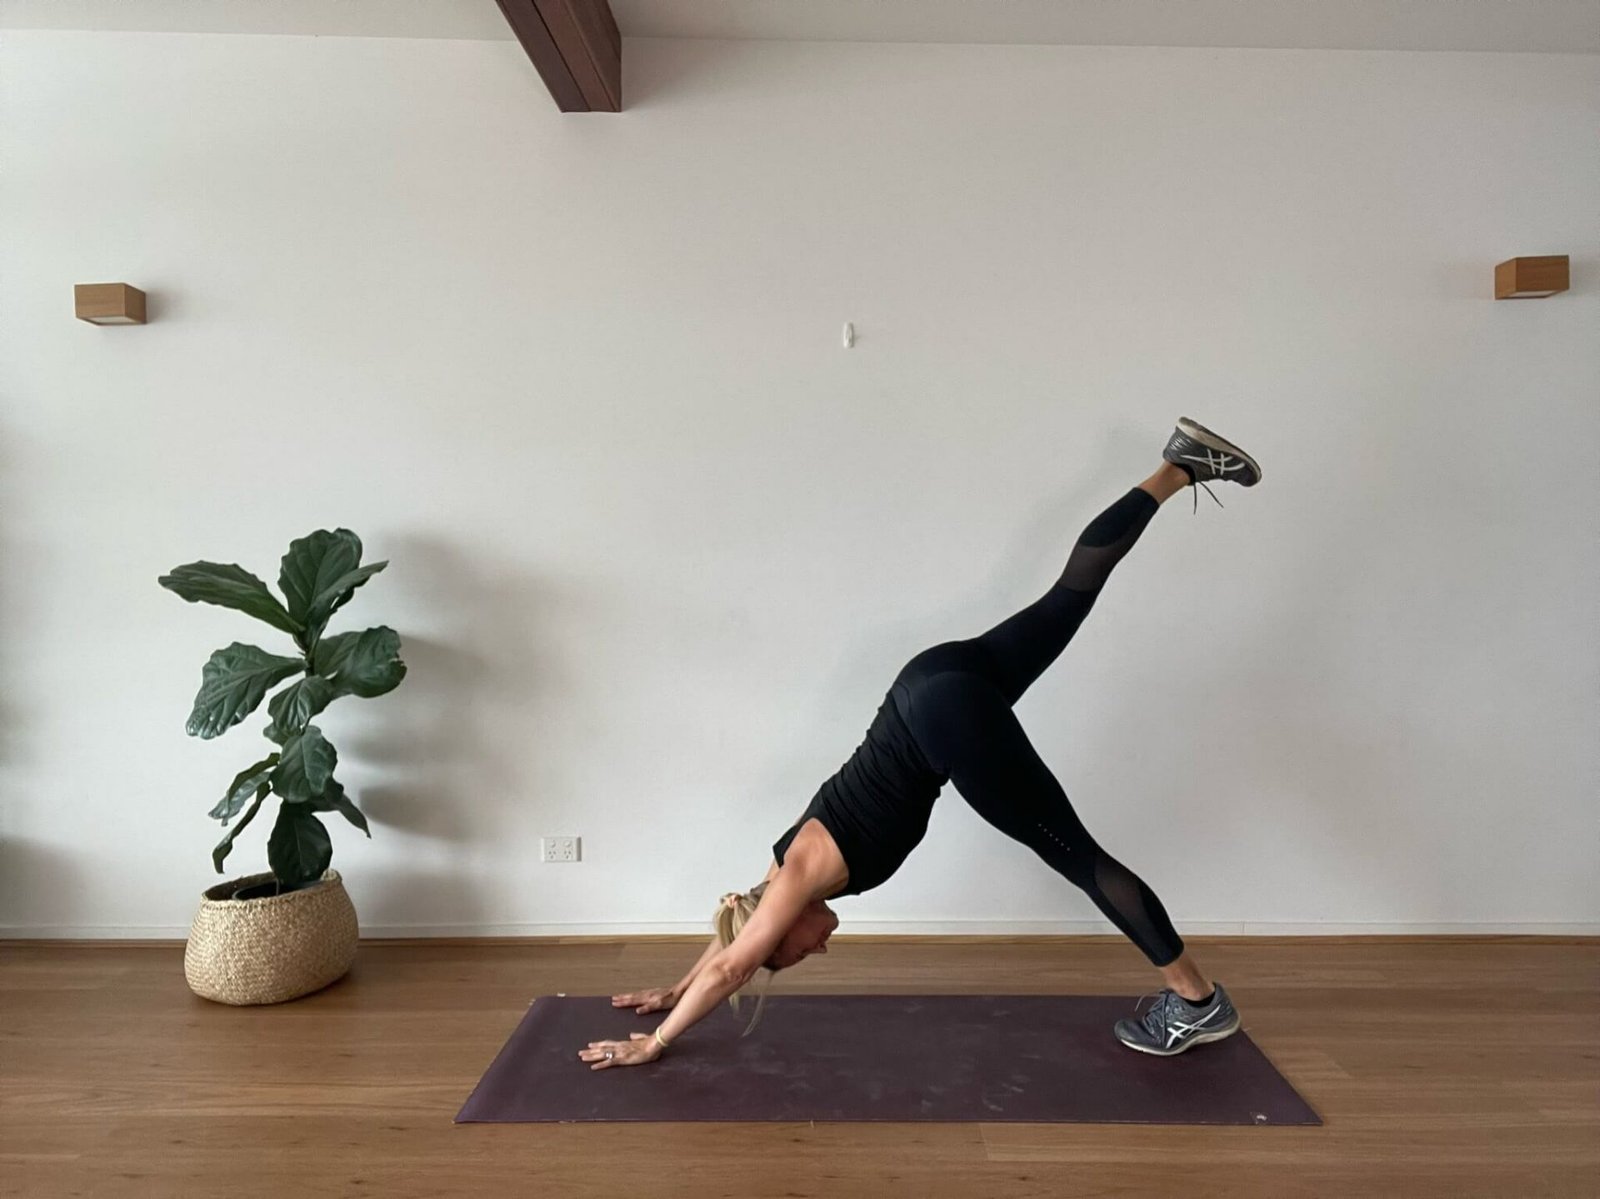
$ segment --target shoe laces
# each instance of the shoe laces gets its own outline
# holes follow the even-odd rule
[[[1137,1000],[1134,1008],[1136,1015],[1139,1007],[1147,997],[1156,996],[1156,1002],[1144,1016],[1143,1024],[1150,1032],[1156,1033],[1165,1029],[1167,1022],[1167,1010],[1172,1002],[1178,998],[1176,991],[1170,988],[1161,988],[1158,992],[1148,993]]]
[[[1220,500],[1215,495],[1206,483],[1196,478],[1193,484],[1193,488],[1204,488],[1207,494],[1216,502],[1219,507],[1225,507]],[[1194,506],[1192,514],[1197,514],[1198,502],[1198,493],[1193,496],[1194,502]]]

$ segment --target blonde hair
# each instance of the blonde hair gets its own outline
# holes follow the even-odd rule
[[[713,917],[713,924],[720,947],[725,949],[731,944],[754,913],[768,884],[764,881],[749,889],[748,893],[732,892],[724,894]],[[741,1036],[749,1035],[760,1019],[775,970],[768,966],[768,974],[751,1019]],[[740,994],[736,992],[728,998],[734,1012],[738,1014]]]

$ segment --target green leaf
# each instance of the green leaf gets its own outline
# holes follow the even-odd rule
[[[358,568],[362,552],[360,538],[350,530],[342,528],[336,531],[321,529],[292,542],[280,565],[280,588],[287,599],[289,612],[302,622],[307,622],[313,603],[332,583]]]
[[[305,634],[301,639],[302,649],[315,646],[332,614],[351,599],[356,589],[387,566],[387,561],[361,566],[362,545],[358,536],[349,529],[341,528],[334,531],[320,530],[292,542],[281,563],[280,584],[288,601],[288,611],[305,626]]]
[[[271,654],[255,646],[236,642],[214,653],[203,668],[203,680],[185,730],[204,739],[214,738],[241,721],[258,706],[268,690],[282,680],[305,669],[305,659]]]
[[[213,850],[213,863],[218,874],[223,873],[223,863],[230,851],[237,835],[247,827],[259,810],[264,799],[270,792],[268,784],[262,783],[256,793],[254,801],[244,816],[225,836]]]
[[[371,833],[365,816],[348,798],[341,784],[336,780],[330,779],[323,794],[306,802],[306,807],[313,811],[338,811],[370,838]]]
[[[333,746],[325,739],[317,725],[308,725],[304,731],[291,737],[284,743],[280,760],[270,779],[273,790],[290,803],[303,802],[323,793],[336,765],[337,755]]]
[[[264,582],[238,565],[199,561],[177,567],[170,573],[159,578],[158,583],[190,602],[205,602],[245,612],[289,633],[298,634],[303,631],[303,623],[290,614],[279,600],[269,592]]]
[[[319,880],[331,861],[332,846],[327,831],[318,818],[304,804],[286,803],[280,806],[277,820],[268,842],[268,858],[271,869],[278,881],[287,889],[302,887]]]
[[[367,565],[348,573],[333,583],[313,601],[309,623],[314,623],[319,629],[324,626],[331,615],[351,599],[356,588],[360,587],[372,576],[386,568],[389,561],[385,560]]]
[[[316,675],[307,675],[276,694],[268,704],[272,722],[266,730],[267,737],[281,744],[290,737],[303,731],[313,717],[322,711],[335,696],[334,689],[328,681]]]
[[[236,776],[223,797],[211,811],[209,815],[220,820],[225,827],[228,821],[239,812],[254,791],[265,782],[273,766],[279,761],[279,753],[273,753],[259,762],[247,768]]]
[[[354,633],[344,633],[322,640],[313,651],[313,671],[333,685],[335,695],[353,694],[364,698],[383,694],[395,688],[405,676],[407,666],[399,659],[400,638],[394,630],[384,625]]]

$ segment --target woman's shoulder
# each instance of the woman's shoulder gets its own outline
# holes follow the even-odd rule
[[[835,894],[848,883],[848,866],[836,841],[824,823],[815,816],[810,816],[801,821],[787,849],[782,868],[804,875],[821,898]]]

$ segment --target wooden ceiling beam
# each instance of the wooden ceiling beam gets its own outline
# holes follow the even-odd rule
[[[562,112],[621,112],[621,37],[607,0],[496,0],[506,19]]]

